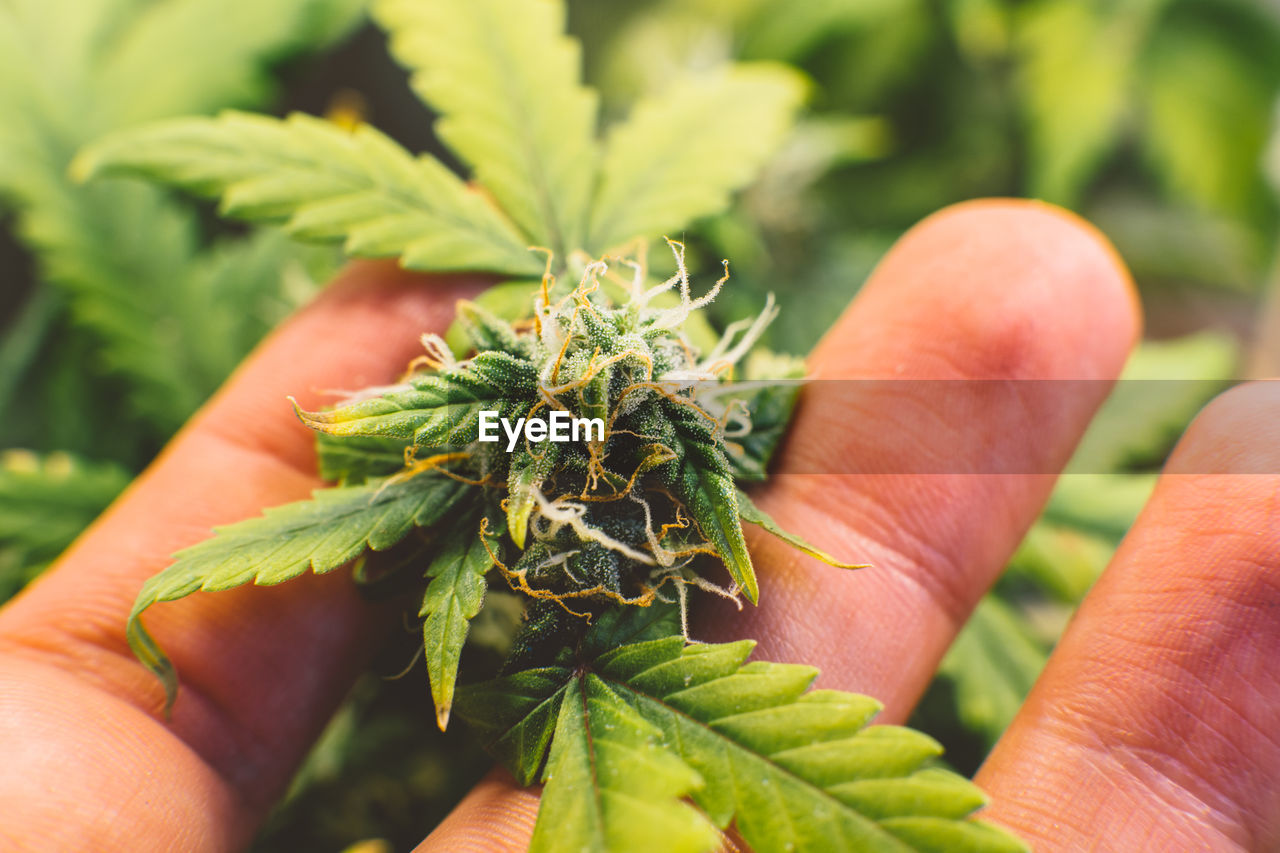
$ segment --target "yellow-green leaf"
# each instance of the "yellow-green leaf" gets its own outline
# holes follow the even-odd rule
[[[785,136],[804,90],[799,75],[781,65],[739,64],[683,80],[664,93],[639,102],[626,122],[612,129],[606,143],[599,189],[592,210],[587,247],[596,254],[637,237],[649,238],[674,234],[694,219],[721,211],[727,204],[730,193],[749,183]]]
[[[375,6],[375,14],[391,36],[391,52],[412,71],[411,86],[440,116],[435,130],[452,151],[473,168],[477,179],[534,243],[553,250],[558,258],[581,245],[588,196],[595,177],[596,94],[580,84],[580,50],[577,43],[563,34],[565,11],[561,0],[383,0]]]
[[[475,270],[536,275],[544,264],[483,196],[469,189],[437,160],[426,155],[416,158],[374,128],[363,125],[352,132],[312,116],[294,114],[284,121],[230,110],[215,119],[196,118],[167,121],[109,136],[85,150],[72,167],[80,178],[100,174],[138,174],[200,194],[222,197],[222,211],[227,215],[254,221],[282,221],[293,236],[312,241],[344,241],[348,254],[367,257],[399,257],[404,267],[420,270]]]

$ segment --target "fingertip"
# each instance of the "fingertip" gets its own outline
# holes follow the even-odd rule
[[[1166,474],[1280,474],[1280,381],[1260,380],[1236,386],[1218,395],[1195,417],[1164,468]]]
[[[497,768],[485,777],[416,849],[416,853],[439,851],[454,853],[517,853],[528,850],[540,801],[538,789],[520,787],[507,771]]]
[[[918,378],[1109,379],[1117,375],[1141,331],[1141,310],[1134,283],[1113,246],[1095,227],[1068,211],[1038,201],[992,199],[959,203],[935,213],[910,230],[886,256],[855,303],[814,353],[823,377],[838,377],[857,365],[872,365],[884,377]],[[903,351],[902,342],[915,344],[913,351]]]

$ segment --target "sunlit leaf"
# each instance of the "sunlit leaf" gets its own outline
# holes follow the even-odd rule
[[[454,152],[474,169],[476,178],[523,230],[529,241],[553,250],[558,258],[581,245],[588,197],[595,175],[596,94],[580,84],[580,51],[577,43],[563,34],[565,11],[561,0],[380,0],[375,7],[377,17],[390,34],[392,53],[412,71],[411,86],[439,115],[435,131]]]
[[[638,237],[674,236],[695,218],[719,212],[727,204],[730,193],[747,184],[782,141],[804,90],[798,75],[782,66],[755,64],[735,66],[692,78],[636,105],[630,118],[609,133],[604,157],[600,187],[594,202],[587,246],[596,253]]]
[[[438,161],[427,155],[415,158],[389,138],[366,124],[350,132],[323,120],[297,113],[284,120],[230,111],[215,119],[196,118],[167,121],[112,135],[88,148],[76,161],[75,170],[82,177],[99,174],[144,176],[201,194],[222,197],[222,211],[229,216],[258,221],[281,221],[292,236],[312,241],[342,241],[348,254],[366,257],[399,257],[404,267],[421,270],[479,270],[514,273],[540,273],[542,266],[515,231],[482,196],[472,191]]]

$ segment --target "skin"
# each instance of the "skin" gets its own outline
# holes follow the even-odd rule
[[[455,300],[477,290],[476,283],[410,276],[387,265],[359,264],[261,346],[140,479],[49,573],[0,613],[0,848],[222,850],[244,846],[393,617],[359,601],[343,572],[260,588],[193,596],[149,611],[148,626],[177,665],[183,683],[170,723],[161,719],[162,690],[126,649],[122,628],[137,589],[177,549],[207,537],[209,528],[306,495],[317,483],[310,435],[292,416],[285,394],[312,408],[327,400],[318,390],[387,382],[415,353],[418,333],[445,329]],[[937,214],[904,236],[814,353],[811,367],[820,378],[1089,379],[1081,393],[1038,395],[1020,403],[975,397],[971,417],[930,410],[931,399],[842,397],[822,382],[807,392],[774,481],[757,499],[778,521],[831,552],[865,559],[874,569],[842,574],[763,537],[752,540],[763,605],[740,614],[710,609],[697,632],[705,639],[755,636],[758,658],[818,664],[820,685],[872,694],[886,702],[882,723],[905,720],[951,640],[1037,514],[1054,482],[1051,473],[966,475],[996,457],[1016,471],[1054,472],[1063,465],[1138,336],[1140,311],[1127,274],[1107,243],[1084,223],[1045,205],[1004,201],[969,203]],[[1026,705],[978,776],[993,801],[984,816],[1017,830],[1038,849],[1270,849],[1280,844],[1280,675],[1280,476],[1280,392],[1264,384],[1236,389],[1208,406],[1185,435],[1146,510],[1073,621]],[[531,833],[538,797],[495,772],[425,841],[422,850],[522,850]],[[948,474],[816,474],[816,453],[898,466],[945,459]]]

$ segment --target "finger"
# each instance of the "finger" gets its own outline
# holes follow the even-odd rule
[[[989,201],[946,209],[915,228],[888,254],[851,307],[819,344],[809,363],[816,380],[806,390],[775,478],[758,502],[781,523],[829,551],[873,566],[853,574],[831,569],[764,535],[752,541],[762,589],[761,606],[740,615],[720,609],[715,635],[757,637],[762,659],[810,663],[822,667],[821,685],[873,695],[886,704],[880,722],[900,722],[916,702],[949,644],[1041,509],[1055,478],[1117,376],[1138,334],[1139,312],[1128,276],[1104,238],[1072,215],[1038,203]],[[883,474],[848,473],[859,465]],[[1005,386],[986,380],[1020,380]]]
[[[981,471],[994,455],[1012,471],[1055,472],[1062,467],[1138,336],[1138,309],[1128,276],[1103,238],[1071,215],[1039,204],[1001,201],[968,204],[948,209],[917,226],[895,246],[810,358],[810,372],[819,379],[807,387],[774,479],[757,500],[778,521],[829,551],[874,565],[852,574],[824,566],[763,535],[750,541],[761,587],[759,608],[714,610],[693,632],[701,639],[752,637],[761,641],[756,657],[822,666],[821,684],[875,695],[887,705],[880,722],[901,721],[915,702],[965,617],[1004,564],[1048,495],[1053,474],[986,475],[821,474],[853,459],[875,460],[881,470],[919,470],[918,454],[932,453],[946,459],[945,471]],[[1024,398],[993,395],[979,383],[961,384],[944,402],[973,417],[948,421],[949,411],[939,411],[938,382],[898,383],[886,395],[847,380],[963,380],[1008,379],[1078,379],[1068,394],[1049,390]],[[484,821],[465,824],[479,844],[520,850],[533,826],[529,816],[522,842],[504,847],[513,830],[504,824],[501,840]],[[447,850],[462,831],[455,820],[445,843],[433,834],[425,848]]]
[[[122,631],[141,583],[170,563],[170,553],[207,537],[211,527],[258,515],[262,508],[304,498],[317,486],[311,436],[297,421],[285,395],[313,407],[333,401],[323,390],[387,383],[415,353],[421,332],[444,329],[457,298],[473,289],[462,279],[423,280],[382,264],[360,264],[269,338],[124,495],[51,571],[0,614],[0,695],[5,695],[2,754],[11,755],[18,742],[40,744],[26,762],[9,762],[0,798],[17,797],[28,806],[26,824],[47,820],[42,845],[78,832],[93,832],[95,849],[113,849],[104,839],[119,835],[123,847],[140,837],[177,850],[174,834],[206,840],[211,847],[242,844],[282,786],[380,636],[376,610],[362,603],[342,571],[322,578],[307,576],[284,586],[195,595],[148,611],[148,627],[176,664],[181,685],[171,724],[158,719],[164,691],[130,654]],[[135,817],[107,813],[123,801],[152,812]],[[31,785],[31,775],[57,782],[48,789]]]
[[[451,853],[515,853],[528,850],[532,827],[538,810],[539,792],[535,789],[521,788],[513,777],[504,769],[497,769],[483,779],[417,849],[421,851],[439,850]]]
[[[992,795],[991,817],[1022,832],[1038,849],[1078,849],[1100,842],[1116,850],[1277,849],[1280,845],[1280,672],[1274,664],[1280,651],[1280,388],[1273,382],[1239,388],[1218,399],[1195,421],[1167,466],[1165,475],[1141,517],[1078,612],[1025,705],[980,772],[979,783]]]

